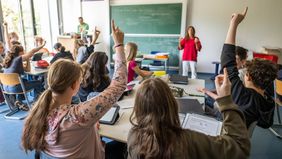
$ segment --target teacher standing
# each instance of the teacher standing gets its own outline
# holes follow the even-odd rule
[[[188,75],[189,65],[190,67],[192,76],[191,74],[191,78],[196,80],[197,76],[197,72],[196,68],[197,62],[197,57],[198,51],[200,51],[202,47],[199,38],[195,36],[195,29],[193,26],[189,26],[187,29],[186,33],[185,38],[180,37],[179,39],[179,43],[178,48],[180,50],[184,49],[182,57],[182,66],[183,70],[182,75],[184,76],[188,76]]]

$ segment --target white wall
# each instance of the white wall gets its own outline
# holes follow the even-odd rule
[[[103,1],[91,1],[82,2],[82,15],[84,19],[85,22],[88,23],[90,28],[89,27],[91,34],[95,27],[96,25],[99,31],[101,31],[101,33],[97,41],[98,42],[100,42],[101,43],[95,46],[95,51],[103,51],[107,53],[108,56],[110,53],[109,46],[110,48],[110,27],[109,0],[105,0]]]
[[[203,48],[198,57],[198,72],[214,72],[214,67],[211,63],[212,61],[220,59],[221,50],[224,42],[231,15],[234,12],[239,12],[243,11],[244,7],[248,6],[249,8],[247,17],[239,27],[237,35],[237,45],[240,45],[249,49],[249,50],[260,51],[262,46],[282,47],[282,1],[280,0],[214,0],[210,1],[204,0],[188,0],[188,8],[187,12],[188,18],[187,25],[193,25],[196,29],[196,33],[202,43]]]
[[[80,0],[62,0],[62,8],[63,20],[64,26],[63,24],[64,32],[66,33],[77,32],[77,27],[79,23],[78,18],[79,17],[81,16],[81,9]]]

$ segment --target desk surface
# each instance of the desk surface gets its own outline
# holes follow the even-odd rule
[[[120,112],[120,117],[117,122],[113,125],[107,125],[101,124],[99,132],[101,136],[107,137],[115,140],[118,141],[126,143],[127,141],[127,137],[130,129],[132,125],[129,121],[130,116],[132,112],[135,96],[136,91],[139,87],[140,86],[136,85],[133,90],[133,91],[130,96],[125,96],[122,100],[117,102],[117,104],[121,107]],[[174,84],[174,86],[180,87],[185,89],[186,92],[190,94],[200,95],[204,95],[203,93],[199,93],[196,89],[198,87],[203,87],[205,86],[205,82],[204,80],[196,79],[189,79],[189,84],[187,85],[182,85]],[[189,98],[198,99],[200,103],[204,103],[204,97],[194,97],[186,96],[182,98]]]

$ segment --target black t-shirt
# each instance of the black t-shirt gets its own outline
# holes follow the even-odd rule
[[[56,54],[55,55],[51,61],[50,62],[51,64],[55,62],[57,60],[63,58],[67,59],[74,60],[72,54],[68,51],[64,52],[66,51],[62,52],[60,52]]]
[[[250,126],[249,125],[255,121],[258,121],[257,125],[263,128],[269,128],[273,123],[273,119],[275,104],[274,100],[272,99],[270,95],[265,92],[264,96],[263,96],[254,90],[255,89],[246,88],[243,84],[238,75],[238,70],[236,65],[235,50],[235,46],[233,45],[228,44],[224,44],[221,56],[221,62],[222,68],[227,68],[228,74],[230,80],[232,85],[231,88],[232,93],[232,97],[234,101],[239,107],[239,109],[244,113],[246,120],[246,124],[248,128]]]

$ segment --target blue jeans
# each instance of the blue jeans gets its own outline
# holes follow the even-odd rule
[[[34,89],[34,99],[37,99],[39,95],[43,92],[44,89],[43,88],[42,82],[38,80],[30,81],[26,81],[28,80],[23,79],[23,81],[26,91],[33,89]],[[18,93],[23,91],[20,84],[13,86],[7,86],[5,85],[3,86],[5,91],[7,92],[14,93]],[[19,95],[17,98],[17,100],[22,101],[24,97],[23,95]]]

